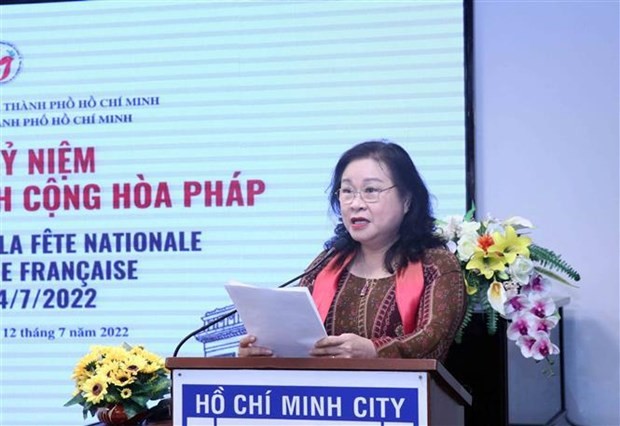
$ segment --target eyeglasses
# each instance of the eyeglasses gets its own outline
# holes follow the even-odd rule
[[[352,203],[356,195],[359,194],[362,200],[367,203],[375,203],[379,201],[380,194],[385,191],[389,190],[397,186],[393,185],[387,188],[381,189],[373,187],[367,187],[363,188],[359,191],[356,191],[349,187],[343,187],[336,191],[336,195],[338,196],[340,202],[347,204]]]

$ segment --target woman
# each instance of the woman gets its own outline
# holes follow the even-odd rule
[[[310,355],[320,357],[371,358],[375,357],[428,358],[444,360],[465,312],[466,302],[465,288],[458,261],[444,246],[444,242],[435,233],[428,192],[409,155],[397,144],[381,141],[370,141],[356,145],[343,154],[334,170],[330,202],[332,210],[339,219],[334,238],[326,246],[340,238],[347,238],[347,245],[325,262],[325,266],[305,277],[300,284],[310,289],[329,336],[317,342]],[[240,341],[239,356],[272,356],[271,350],[256,344],[256,336],[245,336]],[[309,267],[322,260],[321,254]]]

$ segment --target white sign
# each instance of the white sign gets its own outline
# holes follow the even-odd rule
[[[428,425],[427,400],[428,372],[311,371],[233,370],[177,370],[173,373],[173,424],[180,426],[213,426],[252,425],[295,426],[325,424],[341,426],[405,426]]]

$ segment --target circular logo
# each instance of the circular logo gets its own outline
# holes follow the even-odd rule
[[[7,42],[0,41],[0,84],[7,83],[14,79],[19,72],[22,62],[22,58],[18,50],[11,44]]]

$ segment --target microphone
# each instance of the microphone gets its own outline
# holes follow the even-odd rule
[[[326,260],[335,253],[342,250],[350,242],[346,236],[341,236],[335,240],[331,246],[316,264],[302,273],[295,277],[278,286],[278,288],[283,288],[313,272],[325,263]],[[181,340],[173,352],[173,357],[177,357],[178,353],[183,345],[192,337],[231,316],[235,314],[238,310],[234,309],[227,313],[211,321],[190,333]]]

